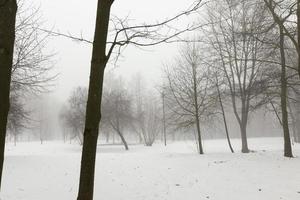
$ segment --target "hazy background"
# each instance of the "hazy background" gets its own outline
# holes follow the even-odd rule
[[[50,128],[49,132],[55,137],[61,136],[61,132],[58,120],[58,115],[62,105],[66,102],[72,90],[78,86],[88,86],[92,45],[82,42],[74,41],[68,38],[56,36],[50,38],[47,46],[47,51],[56,54],[53,60],[55,64],[55,72],[60,74],[50,93],[41,95],[39,98],[35,97],[30,101],[32,105],[32,110],[41,110],[47,116],[47,120],[50,124]],[[90,0],[86,1],[74,0],[70,1],[64,0],[33,0],[28,2],[31,6],[39,7],[41,17],[44,22],[42,28],[87,39],[93,41],[97,0]],[[115,75],[121,75],[126,80],[130,81],[131,77],[139,73],[145,80],[146,87],[156,87],[160,81],[162,76],[161,71],[163,64],[172,59],[177,52],[179,44],[163,44],[153,47],[149,47],[141,49],[131,46],[127,47],[118,61],[116,66],[110,64],[107,70],[113,70]],[[112,7],[112,14],[121,18],[129,17],[131,24],[154,23],[158,21],[162,21],[175,15],[188,8],[195,1],[191,0],[154,0],[150,1],[142,0],[135,0],[125,1],[117,0]]]
[[[82,42],[74,41],[68,38],[58,36],[50,38],[47,47],[47,51],[54,53],[55,72],[60,75],[49,93],[40,95],[37,99],[36,95],[29,101],[33,110],[41,110],[49,124],[50,139],[61,137],[61,130],[59,125],[58,116],[62,106],[66,102],[72,90],[79,86],[88,86],[92,45]],[[78,37],[82,37],[91,41],[93,40],[97,0],[84,1],[76,0],[69,1],[65,0],[32,0],[32,5],[36,7],[40,7],[40,13],[44,23],[42,28]],[[122,76],[126,81],[130,81],[133,76],[139,73],[145,80],[146,87],[154,88],[158,85],[162,77],[162,67],[175,57],[181,44],[163,44],[142,49],[131,46],[127,47],[118,61],[116,66],[110,64],[106,70],[113,70],[114,74]],[[116,0],[112,7],[112,14],[121,18],[127,17],[131,19],[130,24],[154,23],[171,17],[187,9],[195,1],[191,0],[154,0],[150,1],[142,0],[130,0],[128,1]],[[261,130],[270,130],[273,136],[280,134],[277,121],[273,117],[269,118],[262,113],[257,118],[264,121],[268,119],[267,123],[260,124],[260,127],[250,120],[249,131],[249,135],[260,135],[257,128]],[[228,118],[233,126],[233,136],[239,136],[239,132],[238,127],[233,116]],[[186,23],[178,26],[186,27]],[[218,130],[212,130],[208,132],[214,132]]]

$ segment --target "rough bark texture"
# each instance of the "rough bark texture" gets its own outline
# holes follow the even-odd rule
[[[110,11],[113,0],[98,0],[97,15],[93,47],[90,76],[88,97],[86,113],[86,117],[84,133],[84,138],[81,162],[81,166],[79,188],[78,196],[77,200],[93,200],[94,180],[95,167],[97,144],[99,125],[101,117],[101,103],[102,97],[103,83],[104,71],[107,63],[106,48],[107,37],[109,21],[110,17]]]
[[[11,73],[12,67],[14,46],[15,36],[15,23],[17,7],[17,4],[15,0],[0,0],[0,187],[1,185],[2,174],[4,157],[5,141],[7,124],[7,118],[9,110],[9,101],[10,91]]]
[[[287,87],[286,68],[285,63],[286,63],[285,59],[284,40],[284,33],[283,29],[281,25],[279,25],[280,33],[280,45],[281,65],[281,102],[282,118],[282,122],[284,137],[284,156],[287,157],[293,157],[292,151],[290,134],[289,129],[288,119],[287,102]]]

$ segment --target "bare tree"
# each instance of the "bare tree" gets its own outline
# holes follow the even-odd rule
[[[269,0],[264,0],[264,1],[272,15],[272,16],[278,27],[279,37],[279,49],[280,53],[281,73],[281,78],[280,76],[281,84],[281,96],[280,94],[281,100],[282,121],[282,125],[284,134],[284,156],[289,157],[293,157],[291,144],[289,126],[288,117],[287,100],[288,94],[287,96],[288,88],[287,76],[286,67],[286,61],[285,40],[285,34],[286,36],[284,23],[288,18],[290,14],[290,13],[283,17],[282,16],[278,16],[275,12],[275,8],[276,4],[273,1]]]
[[[116,80],[115,79],[116,83],[114,86],[110,84],[111,88],[105,88],[103,93],[103,97],[102,110],[103,115],[102,119],[101,124],[105,123],[113,129],[119,136],[126,150],[129,150],[128,145],[124,136],[124,129],[129,127],[131,123],[133,116],[132,118],[131,105],[131,101],[129,97],[128,91],[124,88],[124,84],[121,78],[118,79],[120,80]]]
[[[267,83],[264,79],[265,75],[265,71],[261,68],[266,64],[258,61],[264,59],[266,55],[264,44],[259,42],[258,38],[262,38],[266,37],[266,33],[261,31],[263,30],[266,16],[265,7],[262,7],[260,3],[256,2],[244,1],[239,2],[227,0],[213,4],[214,8],[208,7],[208,21],[212,23],[209,31],[205,33],[209,35],[208,42],[214,51],[211,55],[211,61],[220,63],[220,69],[226,78],[227,85],[230,95],[234,113],[240,128],[242,144],[242,153],[249,153],[247,138],[247,126],[249,113],[265,103],[265,98],[259,98],[267,87]]]
[[[18,0],[18,10],[16,18],[16,35],[14,47],[14,54],[11,79],[11,95],[10,100],[12,105],[23,106],[16,109],[10,109],[8,121],[14,124],[14,130],[19,130],[24,129],[24,123],[35,123],[34,120],[30,120],[30,116],[32,113],[25,109],[25,104],[20,100],[26,98],[28,94],[38,95],[42,92],[47,92],[50,86],[52,86],[57,76],[53,71],[54,66],[52,62],[53,54],[46,53],[45,48],[50,35],[40,31],[39,31],[38,27],[42,26],[39,8],[35,8],[32,4],[27,5],[25,0]],[[19,125],[21,127],[15,127]],[[15,123],[17,121],[20,123]]]
[[[133,124],[133,128],[134,130],[137,134],[139,139],[139,143],[144,143],[145,141],[145,139],[142,132],[142,127],[141,118],[144,114],[144,111],[146,91],[147,91],[145,82],[141,74],[140,75],[139,73],[134,75],[132,80],[131,83],[132,87],[131,88],[131,94],[133,102],[132,106],[133,114],[135,119]]]
[[[19,10],[17,14],[16,29],[16,35],[14,53],[14,57],[12,71],[12,78],[11,89],[19,92],[20,93],[24,93],[28,92],[37,94],[38,93],[45,92],[49,91],[49,87],[53,85],[55,80],[58,75],[52,70],[54,69],[53,58],[54,54],[46,53],[46,46],[50,35],[46,33],[39,30],[43,23],[41,19],[40,12],[39,8],[36,8],[32,5],[27,5],[24,0],[19,0],[18,3]]]
[[[12,92],[10,96],[10,112],[9,110],[7,129],[9,135],[13,136],[14,140],[14,144],[16,145],[18,137],[23,129],[29,128],[28,125],[26,125],[30,118],[29,117],[29,113],[25,108],[24,103],[23,103],[18,95]]]
[[[202,61],[200,48],[194,43],[187,43],[181,52],[175,63],[165,69],[165,75],[168,83],[166,93],[166,103],[171,111],[175,126],[182,128],[186,128],[195,127],[197,133],[198,149],[200,154],[204,153],[202,144],[201,123],[210,113],[214,100],[210,98],[209,87],[210,82],[208,73],[209,73],[208,67]]]
[[[155,96],[152,91],[148,91],[148,95],[145,98],[143,109],[143,115],[139,116],[142,118],[138,118],[138,123],[140,128],[143,135],[144,141],[146,146],[152,146],[161,130],[162,125],[161,120],[160,112],[161,108],[158,103],[159,99],[155,97]]]
[[[274,23],[281,27],[283,30],[283,32],[286,37],[291,43],[296,53],[297,59],[297,65],[293,68],[298,71],[298,75],[300,76],[300,38],[298,36],[300,32],[300,24],[299,26],[300,18],[300,1],[298,0],[291,1],[285,0],[265,0],[263,1],[272,15]]]
[[[77,139],[80,144],[84,143],[83,142],[83,137],[82,133],[84,128],[85,113],[87,97],[87,88],[81,87],[76,87],[72,92],[68,100],[68,104],[67,108],[63,108],[61,111],[60,116],[62,121],[64,122],[63,125],[67,127],[71,130],[70,136],[70,140],[75,139]]]
[[[190,26],[184,30],[172,29],[171,35],[163,36],[158,32],[163,28],[168,28],[170,24],[179,18],[197,11],[200,6],[200,2],[193,6],[187,11],[181,13],[172,18],[160,23],[144,25],[127,26],[121,19],[118,24],[114,24],[115,33],[112,42],[109,42],[107,38],[109,29],[109,22],[111,18],[110,13],[112,4],[114,3],[114,0],[98,0],[98,4],[96,18],[96,25],[93,43],[93,47],[89,87],[84,134],[84,140],[82,153],[80,177],[79,185],[78,200],[92,200],[93,198],[95,165],[96,155],[97,141],[99,129],[99,124],[101,117],[101,108],[103,85],[104,71],[111,56],[115,51],[119,56],[121,48],[130,44],[140,46],[149,46],[159,44],[168,41],[168,39],[177,37],[180,34],[191,29]],[[107,44],[110,45],[107,50]]]

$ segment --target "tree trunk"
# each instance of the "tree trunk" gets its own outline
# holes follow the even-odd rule
[[[121,131],[121,129],[119,125],[119,121],[117,118],[117,123],[116,127],[111,121],[110,123],[112,127],[116,132],[119,136],[125,148],[125,150],[129,150],[128,145],[126,141],[124,136],[123,135]]]
[[[117,131],[117,132],[120,137],[123,144],[124,144],[125,150],[129,150],[128,145],[122,133],[118,130]]]
[[[199,117],[196,117],[196,125],[198,137],[198,142],[199,152],[200,154],[204,154],[202,143],[201,131],[200,126]]]
[[[165,94],[162,94],[162,98],[163,102],[162,101],[163,105],[163,134],[164,144],[166,147],[167,143],[166,130],[166,123],[165,119],[166,121],[165,116]]]
[[[216,84],[218,95],[219,101],[222,113],[223,120],[226,134],[226,138],[227,138],[228,145],[232,153],[234,153],[233,147],[232,147],[229,134],[227,123],[226,118],[226,116],[222,100],[219,87],[218,83]]]
[[[282,122],[284,137],[284,156],[287,157],[293,157],[292,152],[291,142],[289,128],[288,120],[287,101],[287,85],[285,59],[284,40],[284,33],[282,25],[279,25],[280,33],[280,45],[281,65],[281,100],[282,118]]]
[[[9,102],[10,92],[11,72],[12,68],[14,47],[15,37],[15,22],[17,9],[17,5],[16,0],[0,0],[0,188],[1,186],[2,172],[3,168],[4,156],[5,143],[7,123],[9,108],[10,103]]]
[[[93,200],[94,182],[95,164],[96,158],[97,144],[99,125],[101,117],[101,105],[103,85],[104,71],[107,63],[106,48],[108,28],[110,16],[110,11],[113,0],[98,0],[96,23],[93,46],[89,86],[85,124],[83,145],[81,162],[81,166],[78,197],[77,200]]]
[[[240,125],[241,136],[242,144],[242,153],[248,153],[250,152],[248,147],[247,136],[247,122],[243,122],[245,121],[243,119],[242,122]]]
[[[109,141],[109,132],[107,130],[105,134],[106,138],[106,142],[108,145]]]
[[[295,127],[296,125],[295,130],[296,128],[295,133],[295,141],[296,143],[300,143],[300,110],[298,102],[295,107]],[[300,95],[297,95],[298,97],[298,99]]]
[[[298,73],[300,78],[300,0],[297,0],[297,30],[298,38],[297,36],[298,42],[298,53],[297,51],[298,55]]]
[[[202,154],[204,154],[203,150],[202,141],[200,125],[199,109],[198,104],[198,96],[197,79],[197,75],[196,66],[192,66],[193,80],[193,94],[195,110],[195,120],[197,132],[198,138],[197,137],[198,141],[199,153]]]

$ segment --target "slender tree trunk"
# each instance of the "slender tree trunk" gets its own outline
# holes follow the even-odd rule
[[[17,136],[18,135],[14,134],[14,146],[16,146],[17,142]]]
[[[196,66],[192,66],[193,80],[193,90],[194,94],[193,94],[195,110],[195,120],[198,137],[198,141],[199,151],[200,154],[204,154],[202,143],[201,131],[200,126],[199,108],[198,105],[198,97],[197,80],[197,75]]]
[[[106,142],[108,145],[109,141],[109,132],[107,130],[105,134],[106,136]]]
[[[117,132],[120,137],[123,144],[125,148],[125,150],[129,150],[128,145],[122,133],[118,130],[117,131]]]
[[[196,116],[196,126],[198,138],[198,142],[199,152],[200,154],[204,154],[202,143],[201,131],[200,126],[199,117]]]
[[[165,95],[163,92],[162,97],[162,99],[163,103],[162,101],[163,105],[163,132],[164,143],[165,147],[167,144],[166,129],[165,114]]]
[[[111,121],[110,123],[112,127],[116,132],[119,136],[125,148],[125,150],[129,150],[128,145],[126,141],[124,136],[123,135],[119,124],[119,120],[117,118],[117,122],[116,127]]]
[[[286,72],[286,68],[285,63],[286,63],[285,59],[284,40],[284,32],[282,26],[283,25],[279,25],[280,33],[280,45],[281,65],[281,99],[282,119],[282,123],[284,135],[284,156],[287,157],[293,157],[291,143],[289,128],[288,120],[287,101],[287,85]]]
[[[12,68],[14,47],[15,35],[15,22],[17,9],[17,5],[16,0],[0,0],[0,188],[1,186],[2,174],[4,158],[4,154],[6,133],[7,123],[9,108],[10,103],[9,102],[10,92],[11,72]]]
[[[233,154],[234,152],[233,147],[232,147],[229,134],[227,123],[226,116],[222,100],[219,87],[218,83],[216,84],[218,95],[219,101],[222,113],[223,120],[226,134],[227,141],[230,149]]]
[[[292,137],[293,135],[292,139],[293,137],[292,142],[293,145],[296,139],[296,120],[293,110],[292,106],[290,101],[287,102],[288,111],[290,115],[292,123]],[[289,96],[289,93],[288,94]]]
[[[94,182],[95,164],[96,160],[97,142],[99,132],[99,125],[101,117],[101,105],[104,73],[107,62],[106,49],[107,38],[108,28],[110,16],[110,11],[113,0],[98,0],[96,23],[93,46],[89,86],[86,114],[83,147],[82,152],[80,176],[78,197],[77,200],[93,200]]]

